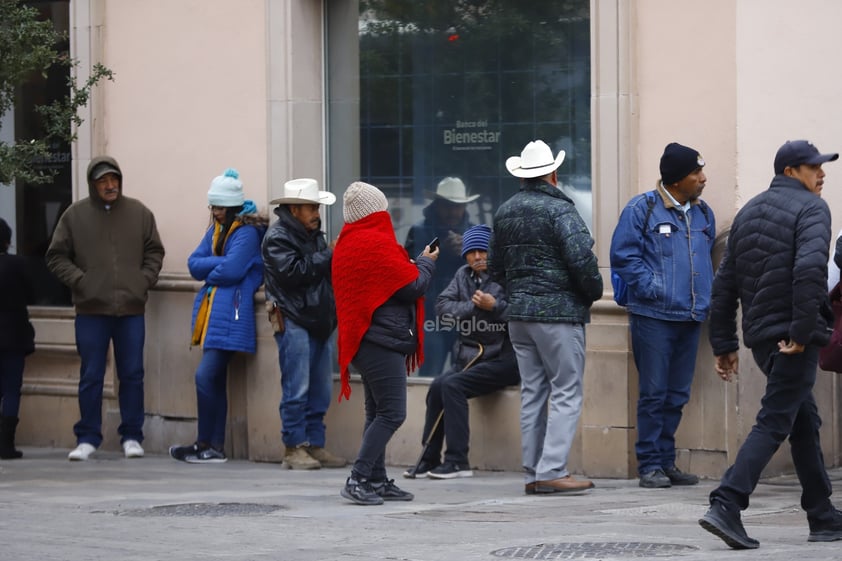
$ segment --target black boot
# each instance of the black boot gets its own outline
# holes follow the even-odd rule
[[[15,434],[17,425],[19,421],[18,417],[5,417],[0,417],[0,459],[17,459],[22,457],[23,453],[15,448]]]

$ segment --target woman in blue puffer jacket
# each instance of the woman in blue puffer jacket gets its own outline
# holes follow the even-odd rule
[[[172,446],[169,451],[174,459],[191,463],[221,463],[227,460],[223,450],[227,412],[227,369],[229,361],[235,352],[255,353],[256,347],[254,294],[263,281],[263,264],[261,254],[261,243],[268,221],[258,214],[254,202],[244,199],[243,186],[237,171],[230,168],[211,182],[208,197],[213,223],[188,259],[188,265],[191,275],[204,283],[194,302],[192,318],[192,345],[202,345],[203,356],[195,375],[198,412],[198,436],[194,445]]]

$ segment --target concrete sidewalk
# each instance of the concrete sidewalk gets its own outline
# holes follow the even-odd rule
[[[400,486],[416,494],[415,501],[372,507],[355,506],[338,495],[350,468],[304,472],[283,470],[280,465],[236,461],[215,465],[188,465],[158,455],[128,461],[116,452],[98,452],[90,461],[74,463],[66,460],[67,449],[23,448],[24,459],[0,462],[0,561],[103,561],[168,560],[284,561],[365,560],[457,561],[508,559],[679,559],[683,560],[742,559],[831,561],[842,558],[842,543],[808,544],[806,518],[799,508],[800,489],[794,477],[763,481],[743,517],[748,533],[762,542],[759,551],[734,551],[698,526],[697,519],[706,511],[707,495],[717,482],[705,481],[695,487],[649,490],[638,488],[636,480],[596,480],[597,489],[583,496],[525,496],[521,474],[506,472],[476,472],[473,478],[444,481],[402,479],[403,468],[393,468],[390,474]],[[842,471],[831,472],[835,487],[842,485]]]

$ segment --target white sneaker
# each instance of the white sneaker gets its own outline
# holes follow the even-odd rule
[[[127,440],[122,443],[124,453],[126,458],[139,458],[144,456],[144,450],[139,442],[135,440]]]
[[[68,460],[73,461],[83,461],[87,460],[92,453],[97,449],[92,445],[88,443],[80,443],[77,447],[68,454]]]

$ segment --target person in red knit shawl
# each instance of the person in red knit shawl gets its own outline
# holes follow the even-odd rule
[[[396,486],[393,479],[388,479],[385,464],[385,446],[406,418],[406,376],[423,362],[423,296],[432,278],[439,249],[431,251],[429,246],[413,261],[396,239],[385,195],[374,186],[361,182],[353,182],[343,195],[343,216],[345,221],[333,253],[332,275],[338,322],[339,365],[342,384],[339,400],[350,398],[349,369],[350,364],[360,373],[365,396],[365,421],[363,439],[350,475],[340,495],[359,505],[378,505],[387,500],[412,500],[414,496]]]

